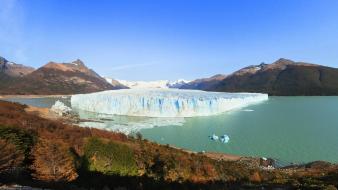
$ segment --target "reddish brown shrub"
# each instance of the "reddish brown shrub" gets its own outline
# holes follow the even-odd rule
[[[69,146],[62,142],[58,140],[51,140],[41,139],[34,148],[32,153],[34,160],[31,169],[34,170],[33,177],[39,180],[50,181],[71,181],[77,178],[77,174],[75,170],[74,160],[69,150]]]
[[[13,144],[6,141],[7,140],[0,139],[0,173],[7,172],[21,165],[24,159],[24,153],[17,149],[17,147]]]

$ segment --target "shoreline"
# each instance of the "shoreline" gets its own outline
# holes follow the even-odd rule
[[[62,117],[52,111],[48,108],[44,108],[36,107],[28,105],[27,106],[24,110],[25,110],[25,112],[35,115],[36,115],[42,118],[50,120],[54,120],[54,121],[56,120],[63,119]]]
[[[31,106],[27,105],[29,106],[24,110],[28,113],[39,116],[39,117],[50,120],[58,121],[66,123],[72,123],[70,124],[80,127],[82,126],[77,125],[76,120],[73,119],[73,117],[61,116],[55,113],[48,108],[42,108]],[[216,152],[207,152],[207,151],[202,154],[210,158],[215,160],[234,161],[239,161],[243,159],[248,159],[255,160],[260,158],[258,157],[251,157],[236,155],[224,153]],[[201,152],[192,151],[187,149],[176,147],[172,145],[169,145],[169,147],[180,150],[184,151],[184,152],[197,154]],[[112,132],[113,134],[113,131],[109,131],[107,132]],[[99,129],[102,130],[104,129]]]
[[[15,98],[40,98],[53,97],[51,98],[55,97],[59,97],[70,96],[72,95],[0,95],[0,99]]]

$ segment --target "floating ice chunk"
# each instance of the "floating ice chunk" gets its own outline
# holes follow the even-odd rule
[[[209,136],[210,139],[215,141],[219,139],[220,138],[216,135],[214,134],[211,136]]]
[[[224,135],[220,137],[220,141],[223,143],[228,143],[230,139],[228,135],[224,134]]]
[[[182,117],[205,116],[219,114],[227,111],[244,107],[248,105],[264,101],[268,99],[268,95],[259,93],[235,93],[213,92],[208,92],[197,90],[160,89],[124,89],[120,90],[114,90],[88,94],[73,95],[71,98],[71,102],[72,108],[74,108],[91,112],[119,115],[155,117]]]
[[[249,109],[245,109],[241,111],[247,112],[251,112],[255,110]]]
[[[52,111],[56,113],[61,116],[64,115],[70,114],[72,110],[72,109],[67,106],[62,102],[58,100],[57,100],[53,106],[51,107],[51,111]]]
[[[80,118],[86,122],[80,122],[79,126],[86,127],[97,128],[106,130],[128,134],[137,132],[141,130],[155,127],[172,126],[182,126],[185,122],[185,118],[166,118],[160,117],[162,118],[142,117],[134,117],[126,116],[112,115],[97,113],[92,113],[80,110],[76,110]]]

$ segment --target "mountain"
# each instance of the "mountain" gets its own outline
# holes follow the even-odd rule
[[[113,85],[109,83],[92,70],[86,67],[80,59],[70,63],[62,63],[50,62],[40,68],[29,73],[24,74],[19,77],[18,75],[12,75],[5,71],[12,67],[7,60],[6,64],[1,64],[4,71],[1,78],[0,91],[1,94],[41,94],[45,95],[50,94],[70,94],[87,93],[100,91],[107,90],[118,89],[122,87],[119,85]]]
[[[218,81],[210,77],[208,82],[202,81],[199,84],[198,81],[192,81],[198,84],[190,88],[212,91],[237,92],[258,92],[267,93],[271,95],[289,96],[300,95],[310,96],[315,95],[338,95],[338,69],[319,65],[302,62],[297,62],[282,58],[271,64],[264,64],[264,63],[243,68],[227,76],[222,80]]]
[[[173,81],[168,83],[167,86],[170,88],[180,88],[185,85],[189,83],[190,81],[182,79],[177,79],[179,80]]]
[[[26,75],[34,71],[35,69],[31,67],[26,66],[19,64],[17,64],[13,62],[11,62],[2,57],[0,57],[0,73],[5,74],[12,77],[21,77]]]
[[[215,75],[209,78],[205,78],[197,79],[188,83],[185,84],[180,87],[180,89],[196,89],[205,90],[214,86],[215,85],[216,85],[221,81],[226,78],[226,75],[218,74],[219,75]]]
[[[120,83],[129,88],[168,88],[167,85],[168,81],[167,80],[149,81],[134,81],[120,80],[116,80]]]
[[[136,81],[118,80],[114,80],[109,78],[105,78],[107,82],[112,83],[117,82],[129,88],[136,88],[140,89],[149,88],[179,88],[183,85],[187,84],[189,81],[181,79],[174,81],[165,80],[149,81]]]
[[[129,87],[117,80],[110,78],[104,77],[105,80],[110,84],[120,89],[128,89]]]

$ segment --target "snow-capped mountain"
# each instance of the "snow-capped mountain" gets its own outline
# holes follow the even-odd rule
[[[132,89],[136,89],[155,88],[179,88],[183,85],[184,85],[191,81],[189,81],[181,79],[174,81],[165,80],[149,81],[133,81],[121,80],[117,80],[118,82],[127,87]],[[111,79],[106,77],[105,76],[106,81],[110,83],[111,81]]]
[[[184,85],[185,85],[190,82],[192,82],[187,80],[181,79],[177,79],[179,80],[173,81],[168,83],[168,87],[171,88],[180,88]]]

